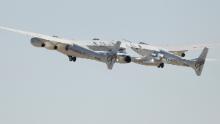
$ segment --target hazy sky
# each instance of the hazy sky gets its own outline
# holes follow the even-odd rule
[[[69,62],[67,57],[57,52],[33,47],[30,43],[30,38],[12,33],[8,32],[0,31],[0,116],[0,124],[7,124],[92,124],[199,124],[220,124],[220,83],[219,79],[220,67],[219,61],[209,62],[206,63],[201,77],[197,77],[192,69],[167,65],[162,69],[133,64],[122,65],[116,64],[111,72],[107,69],[105,64],[87,60],[78,59],[76,63]],[[51,35],[56,35],[70,39],[90,39],[97,37],[104,39],[121,39],[125,38],[134,41],[140,41],[153,44],[187,44],[202,43],[210,41],[219,43],[220,39],[220,0],[156,0],[152,1],[144,0],[135,0],[131,1],[125,0],[64,0],[60,1],[50,0],[0,0],[0,25]],[[209,50],[208,58],[213,58],[220,59],[219,48]],[[201,51],[197,51],[195,55],[192,51],[189,56],[193,58],[197,57]]]

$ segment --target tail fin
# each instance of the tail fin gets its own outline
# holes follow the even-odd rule
[[[198,77],[199,76],[200,76],[202,72],[204,64],[205,64],[206,57],[208,53],[208,49],[209,48],[205,47],[202,52],[198,58],[193,60],[194,61],[192,65],[192,67],[195,71]]]
[[[122,42],[118,41],[117,42],[114,46],[112,50],[110,51],[108,57],[107,55],[107,59],[106,63],[109,70],[111,70],[112,69],[115,62],[116,62],[117,56],[117,52],[119,51],[121,43]]]
[[[117,53],[119,51],[121,44],[120,40],[119,42],[118,40],[115,45],[114,45],[112,50],[110,50],[114,53]]]

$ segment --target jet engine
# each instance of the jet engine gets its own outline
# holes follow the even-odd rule
[[[56,45],[51,42],[38,38],[32,38],[31,40],[31,44],[36,47],[45,47],[45,48],[50,50],[54,50],[58,48]]]
[[[178,56],[183,57],[187,56],[186,55],[186,53],[185,52],[187,51],[173,51],[175,52],[170,51],[173,53]]]
[[[38,38],[32,38],[31,40],[31,44],[36,47],[44,47],[45,45],[44,41]]]
[[[131,57],[127,55],[117,55],[117,62],[120,63],[130,63],[131,61]]]
[[[183,53],[182,52],[181,57],[185,57],[186,55],[187,54]]]

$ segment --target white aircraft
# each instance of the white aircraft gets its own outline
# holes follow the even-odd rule
[[[172,52],[162,49],[157,48],[149,49],[149,45],[142,45],[143,48],[135,47],[136,46],[131,47],[132,49],[133,50],[139,54],[143,56],[142,57],[134,59],[134,62],[137,63],[145,65],[151,65],[159,67],[157,68],[162,68],[164,67],[164,63],[169,64],[181,66],[184,66],[193,68],[198,76],[200,76],[204,66],[206,57],[208,52],[208,48],[206,46],[203,50],[201,54],[198,58],[189,60],[181,58],[185,56],[185,53],[182,51],[172,51]]]
[[[41,34],[31,32],[23,31],[5,27],[1,27],[0,25],[0,29],[13,32],[22,34],[31,37],[31,44],[36,47],[43,47],[50,50],[56,50],[68,56],[69,57],[69,61],[71,61],[75,62],[77,57],[80,58],[84,58],[98,61],[103,62],[107,64],[108,69],[112,69],[115,62],[120,63],[130,63],[131,61],[131,57],[128,55],[123,53],[119,53],[121,42],[119,41],[117,41],[109,51],[94,51],[78,44],[77,45],[77,41],[63,39],[56,37],[49,36]]]
[[[165,64],[169,64],[181,66],[189,67],[193,68],[198,76],[200,76],[204,66],[206,57],[209,49],[205,46],[201,54],[198,58],[190,60],[185,59],[181,58],[184,57],[186,52],[191,49],[183,49],[169,50],[153,46],[142,42],[140,43],[136,43],[116,41],[106,41],[100,40],[96,38],[87,42],[86,41],[70,40],[62,39],[57,37],[53,37],[45,35],[29,32],[13,29],[5,27],[0,27],[1,29],[18,33],[26,35],[32,37],[31,40],[32,45],[36,47],[44,47],[50,50],[56,50],[68,56],[70,61],[76,61],[76,57],[83,58],[100,61],[106,63],[108,67],[108,69],[112,69],[114,62],[121,63],[128,63],[133,62],[139,64],[150,66],[155,66],[159,68],[163,68]],[[129,55],[126,51],[129,47],[135,52],[141,56],[133,56]]]
[[[126,51],[127,48],[131,48],[132,50],[140,55],[140,57],[136,57],[132,56],[131,61],[138,64],[149,66],[155,66],[159,68],[163,68],[165,63],[166,64],[170,64],[180,66],[190,67],[194,69],[197,75],[200,76],[204,66],[206,57],[208,53],[208,49],[206,46],[202,45],[195,46],[182,49],[180,48],[171,48],[168,50],[160,47],[156,47],[142,42],[138,43],[127,42],[123,42],[120,49],[119,49],[121,52]],[[98,51],[102,50],[103,51],[107,51],[113,48],[114,42],[107,42],[99,41],[99,39],[95,39],[95,41],[88,43],[87,44],[88,47],[93,50]],[[201,54],[198,58],[189,60],[181,58],[185,57],[185,53],[190,50],[194,50],[202,48],[203,48],[203,50]]]

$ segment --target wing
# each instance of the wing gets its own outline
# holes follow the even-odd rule
[[[30,32],[24,31],[19,30],[6,27],[4,27],[0,26],[0,29],[13,32],[25,35],[30,37],[34,37],[42,39],[49,41],[61,43],[66,44],[73,44],[73,41],[59,38],[45,35],[37,33]]]
[[[82,52],[85,57],[88,57],[93,51],[86,48],[80,45],[77,45],[79,44],[75,42],[77,41],[63,39],[56,37],[49,36],[37,33],[30,32],[24,31],[19,30],[6,27],[4,27],[0,26],[0,29],[17,33],[31,37],[31,44],[36,47],[45,47],[47,49],[52,50],[56,50],[64,54],[67,54],[67,52],[70,46],[77,46],[79,50],[79,54],[82,54]]]
[[[183,45],[180,47],[176,47],[164,46],[160,46],[160,48],[166,49],[168,51],[174,54],[179,56],[184,57],[186,52],[191,51],[193,51],[202,49],[206,47],[210,48],[219,47],[220,45],[220,43],[214,42],[206,42],[208,43],[203,43],[192,45],[186,46],[188,45]]]
[[[220,46],[220,43],[218,42],[205,42],[207,43],[202,43],[191,45],[182,45],[178,47],[174,47],[170,46],[172,47],[168,46],[160,46],[161,48],[165,48],[167,50],[171,52],[182,52],[180,51],[184,52],[196,50],[199,50],[205,48],[205,47],[212,48],[219,46]]]
[[[188,50],[178,50],[180,51],[176,50],[177,51],[168,51],[178,56],[185,57],[186,53]]]

